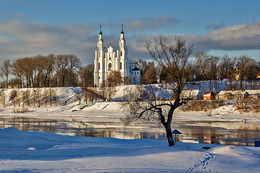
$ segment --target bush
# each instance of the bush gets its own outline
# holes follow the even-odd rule
[[[10,94],[9,101],[12,101],[17,95],[17,91],[16,90],[12,90]]]
[[[224,105],[225,104],[224,101],[218,100],[207,101],[201,100],[193,100],[191,101],[190,101],[186,104],[180,107],[181,110],[185,112],[188,111],[203,111],[207,112],[209,111],[217,108]]]
[[[22,113],[29,112],[29,109],[27,108],[23,108],[19,109],[15,109],[14,108],[13,113]]]
[[[236,100],[234,103],[234,105],[236,109],[237,110],[241,113],[244,113],[252,111],[255,113],[256,113],[260,112],[260,99],[244,99],[242,100]]]

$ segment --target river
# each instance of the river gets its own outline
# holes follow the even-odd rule
[[[135,127],[131,126],[127,127],[107,127],[97,128],[81,121],[72,120],[74,121],[64,120],[45,119],[35,118],[11,117],[9,118],[0,118],[0,128],[15,127],[19,130],[24,131],[28,131],[51,132],[64,135],[82,136],[101,137],[105,137],[125,139],[130,139],[149,138],[153,139],[166,140],[166,136],[162,127]],[[177,129],[183,134],[177,135],[177,142],[207,143],[210,144],[237,145],[244,146],[254,146],[254,138],[260,138],[260,123],[227,122],[219,121],[182,121],[180,122],[174,122],[172,126],[173,130]],[[103,124],[100,121],[99,124]]]

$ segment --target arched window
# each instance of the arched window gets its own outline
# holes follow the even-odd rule
[[[110,62],[108,65],[108,71],[111,71],[112,69],[112,64]]]
[[[122,70],[122,62],[120,62],[120,70]]]
[[[98,63],[98,70],[100,70],[100,63]]]
[[[120,52],[120,56],[122,56],[123,52],[121,50]]]

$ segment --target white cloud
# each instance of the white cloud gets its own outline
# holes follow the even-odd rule
[[[87,23],[79,25],[51,25],[40,23],[35,23],[12,21],[0,23],[0,66],[4,59],[8,59],[19,58],[27,56],[35,56],[39,54],[46,55],[50,53],[59,54],[74,54],[80,58],[83,65],[93,63],[94,57],[94,51],[95,49],[99,31],[95,29],[92,25]],[[190,43],[194,43],[194,53],[199,51],[218,50],[248,50],[255,49],[258,47],[256,35],[260,32],[259,28],[254,25],[247,25],[243,24],[214,30],[202,35],[191,34],[187,35],[179,35]],[[146,40],[151,39],[155,36],[153,35],[137,34],[135,32],[127,31],[126,36],[127,45],[130,58],[139,59],[148,59],[150,58],[144,46]],[[119,35],[109,34],[103,32],[104,40],[106,47],[111,42],[115,51],[117,48]],[[160,25],[149,21],[147,23],[133,26],[133,29],[144,28],[148,29],[148,27],[156,26]],[[169,34],[168,36],[175,39],[175,35]],[[167,17],[164,21],[168,21]]]
[[[93,30],[92,26],[88,24],[76,25],[63,25],[57,26],[49,25],[41,23],[31,23],[23,22],[12,21],[8,22],[0,23],[0,50],[1,54],[0,56],[1,60],[6,59],[18,58],[26,56],[34,56],[40,54],[47,54],[51,53],[58,54],[63,54],[68,53],[77,55],[82,61],[82,63],[92,63],[92,60],[88,60],[88,58],[92,58],[92,49],[94,49],[96,40],[91,34]]]
[[[214,30],[206,34],[202,35],[184,35],[183,37],[187,40],[194,43],[196,49],[202,49],[206,50],[210,49],[231,50],[239,50],[256,49],[257,47],[256,40],[256,36],[260,31],[254,25],[250,25],[242,24],[241,25],[237,25],[216,30]]]
[[[176,34],[170,34],[164,35],[174,40],[176,36],[180,37],[184,39],[189,43],[194,43],[194,49],[193,54],[200,51],[221,50],[228,52],[229,51],[236,51],[242,53],[241,55],[247,54],[251,51],[250,55],[256,55],[252,58],[260,56],[255,54],[257,47],[258,49],[257,39],[256,35],[260,33],[260,30],[254,25],[240,24],[242,25],[237,25],[229,27],[213,30],[205,34],[198,35],[196,34]],[[153,40],[154,35],[151,36],[139,35],[139,39],[135,42],[131,42],[133,50],[138,54],[143,56],[149,58],[149,54],[145,54],[143,47],[139,48],[144,44],[146,40]]]

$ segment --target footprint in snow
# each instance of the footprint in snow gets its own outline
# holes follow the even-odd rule
[[[216,154],[212,153],[206,153],[202,158],[202,160],[198,163],[196,164],[192,167],[187,170],[190,172],[192,172],[195,168],[202,167],[200,168],[204,169],[208,171],[212,171],[208,169],[208,167],[209,161],[215,158]]]

